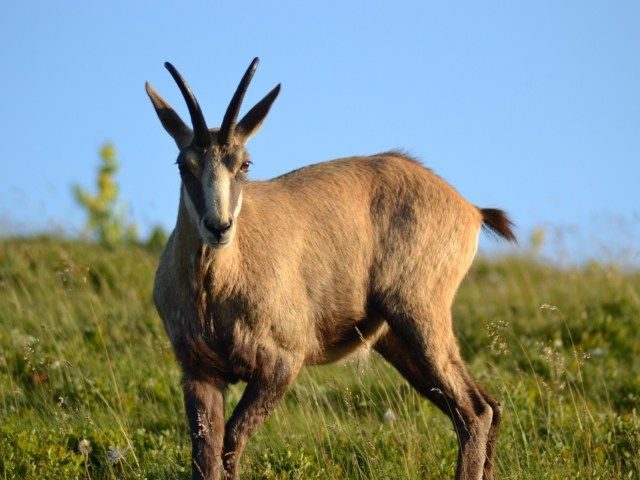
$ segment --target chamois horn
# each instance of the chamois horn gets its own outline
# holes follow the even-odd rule
[[[242,78],[226,110],[218,136],[220,145],[227,144],[233,135],[235,128],[237,119],[242,102],[245,94],[259,62],[259,58],[255,57],[251,63]]]
[[[177,84],[187,104],[191,118],[194,134],[192,144],[199,146],[197,147],[205,148],[211,144],[211,136],[201,109],[193,93],[184,79],[174,66],[170,62],[165,62],[165,66],[172,76]]]

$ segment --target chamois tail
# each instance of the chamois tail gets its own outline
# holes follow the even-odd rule
[[[514,225],[505,212],[501,210],[492,208],[483,208],[480,209],[483,219],[483,227],[498,236],[508,241],[514,242],[518,243],[514,231]]]

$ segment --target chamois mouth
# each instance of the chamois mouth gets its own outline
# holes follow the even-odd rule
[[[220,249],[226,247],[230,243],[232,239],[230,235],[226,235],[220,238],[216,238],[216,237],[210,234],[203,234],[202,237],[204,243],[210,247],[216,249]]]
[[[223,248],[228,245],[231,241],[231,239],[223,239],[218,241],[217,241],[214,243],[208,243],[209,246],[215,249],[219,249]]]

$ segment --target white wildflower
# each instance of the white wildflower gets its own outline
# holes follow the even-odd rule
[[[82,439],[78,444],[78,452],[83,455],[87,456],[91,453],[92,449],[92,447],[90,441],[86,439]]]
[[[117,447],[110,447],[107,452],[106,457],[107,455],[107,460],[109,464],[114,465],[119,462],[125,458],[127,452],[127,448]]]
[[[387,409],[384,413],[383,416],[383,420],[388,423],[395,422],[396,420],[396,415],[391,409]]]

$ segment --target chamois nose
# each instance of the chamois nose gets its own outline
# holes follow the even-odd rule
[[[231,218],[226,223],[218,224],[210,218],[205,217],[203,221],[204,225],[207,229],[219,239],[231,228],[233,222]]]

